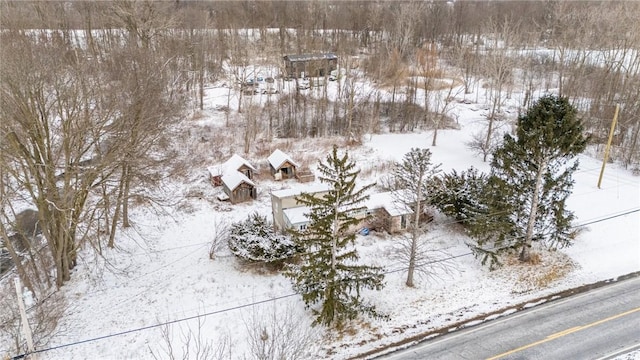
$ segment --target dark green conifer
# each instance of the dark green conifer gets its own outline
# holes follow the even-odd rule
[[[314,324],[341,326],[345,320],[353,319],[361,313],[366,313],[376,316],[375,308],[362,302],[361,290],[366,289],[380,290],[383,286],[383,276],[381,268],[357,264],[358,257],[354,244],[356,236],[354,230],[361,220],[355,215],[364,212],[363,202],[368,199],[366,192],[372,185],[356,188],[356,179],[359,172],[346,153],[340,156],[335,145],[332,152],[319,166],[319,180],[329,186],[329,192],[323,197],[317,197],[311,194],[303,194],[298,197],[299,203],[309,207],[308,215],[310,222],[305,231],[293,232],[294,241],[303,251],[298,265],[290,265],[285,275],[291,279],[295,290],[301,294],[306,305],[312,307],[319,303],[319,307],[313,308],[316,319]]]
[[[494,249],[517,248],[520,252],[520,261],[529,261],[532,241],[540,241],[550,247],[561,247],[570,245],[573,234],[571,230],[571,223],[574,218],[573,213],[567,210],[565,204],[573,186],[572,173],[578,168],[578,161],[573,159],[585,149],[587,140],[583,134],[582,124],[576,116],[576,110],[567,99],[549,95],[543,97],[518,119],[516,138],[505,134],[504,143],[493,153],[492,168],[487,191],[490,196],[489,205],[492,216],[485,224],[487,232],[494,241]],[[482,252],[488,251],[483,246],[490,237],[478,238],[478,250]]]

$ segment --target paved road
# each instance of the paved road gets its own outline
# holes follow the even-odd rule
[[[430,359],[472,360],[479,359],[542,359],[546,360],[561,359],[608,359],[640,348],[640,277],[636,277],[543,305],[503,318],[471,328],[433,339],[402,351],[396,352],[380,358],[389,360]]]

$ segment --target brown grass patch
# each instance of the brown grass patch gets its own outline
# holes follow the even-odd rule
[[[205,114],[202,111],[198,110],[194,112],[191,117],[191,120],[199,120],[205,118]]]
[[[238,259],[238,264],[236,267],[239,271],[256,275],[262,275],[273,276],[278,274],[283,270],[284,262],[265,263],[259,262],[252,262]]]
[[[494,272],[494,276],[500,277],[511,284],[511,292],[514,294],[523,294],[547,288],[554,283],[564,278],[578,266],[567,255],[561,252],[542,249],[537,249],[531,256],[531,261],[524,263],[519,260],[517,252],[505,256],[502,260],[504,266]]]
[[[394,167],[394,161],[389,160],[383,161],[372,163],[374,165],[362,167],[359,175],[363,177],[368,178],[372,176],[376,176],[376,178],[378,174],[390,174]]]

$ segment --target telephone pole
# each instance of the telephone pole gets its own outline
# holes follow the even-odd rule
[[[609,154],[613,136],[617,122],[618,115],[619,111],[619,104],[616,104],[615,112],[614,115],[609,135],[607,144],[605,150],[602,167],[601,166],[601,171],[599,177],[597,187],[599,188],[601,187],[601,183],[604,172],[605,166],[608,159]]]
[[[27,317],[20,280],[18,277],[14,277],[14,281],[19,309],[21,317],[22,328],[27,344],[27,354],[33,353],[35,349],[34,348],[32,334],[31,329],[28,322]]]

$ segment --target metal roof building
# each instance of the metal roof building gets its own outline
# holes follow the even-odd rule
[[[317,54],[301,54],[287,55],[283,57],[285,65],[285,70],[287,78],[293,78],[308,77],[322,77],[330,75],[331,71],[336,70],[338,58],[334,53],[319,53]]]

